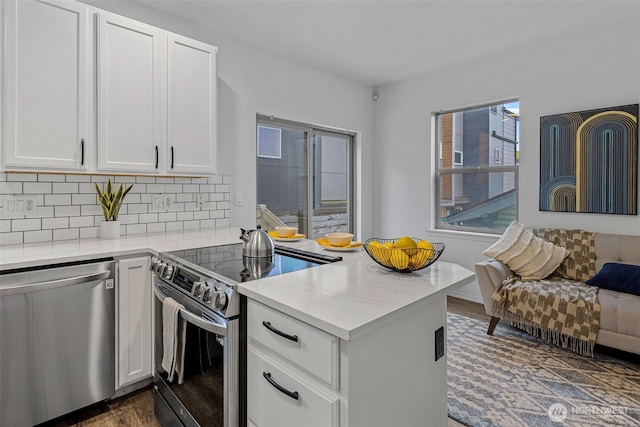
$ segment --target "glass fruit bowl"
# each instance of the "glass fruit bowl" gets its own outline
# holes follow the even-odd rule
[[[397,272],[407,273],[423,269],[434,263],[442,253],[444,249],[444,243],[432,243],[422,239],[411,237],[404,237],[400,239],[390,239],[372,238],[367,240],[364,245],[364,249],[370,257],[380,265]],[[407,243],[407,239],[411,239],[418,247],[395,247],[399,240],[404,239],[402,246]]]

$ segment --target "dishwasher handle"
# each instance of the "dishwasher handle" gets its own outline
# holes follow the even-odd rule
[[[75,276],[75,277],[59,279],[44,282],[32,283],[25,285],[18,285],[14,286],[0,287],[0,296],[5,296],[9,295],[54,289],[68,286],[72,286],[82,284],[97,284],[111,276],[111,271],[101,271],[101,272]]]
[[[179,310],[180,316],[186,321],[198,327],[207,331],[223,337],[227,335],[227,329],[226,325],[208,320],[192,313],[182,306]],[[154,292],[158,300],[163,303],[167,295],[163,294],[156,284],[154,287]]]

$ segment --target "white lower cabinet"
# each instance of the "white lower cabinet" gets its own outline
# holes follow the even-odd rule
[[[258,427],[283,427],[287,426],[324,427],[336,427],[340,425],[339,372],[339,339],[292,317],[250,300],[248,304],[247,329],[248,338],[247,361],[247,409],[248,425]]]
[[[318,385],[296,374],[296,370],[286,364],[274,359],[250,346],[248,350],[248,372],[247,376],[248,402],[251,402],[248,409],[248,419],[257,427],[277,426],[334,427],[339,426],[339,397],[334,393],[328,392]]]
[[[428,301],[414,306],[398,315],[380,322],[368,332],[359,333],[357,328],[351,331],[349,339],[339,338],[281,311],[249,299],[247,305],[247,420],[250,427],[300,427],[327,426],[336,427],[445,426],[447,422],[447,379],[446,356],[436,358],[435,331],[446,325],[446,294]]]
[[[142,256],[133,258],[119,259],[117,270],[117,288],[116,323],[117,332],[116,347],[116,390],[152,376],[153,349],[152,318],[153,298],[149,256]]]

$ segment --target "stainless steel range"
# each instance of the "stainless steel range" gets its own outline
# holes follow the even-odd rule
[[[156,368],[154,375],[155,390],[154,405],[156,416],[163,426],[195,426],[236,427],[241,425],[241,399],[240,326],[241,310],[240,297],[235,288],[238,283],[287,273],[341,260],[341,257],[329,256],[276,245],[273,257],[243,257],[243,243],[177,251],[162,254],[152,260],[151,268],[154,276],[154,291],[157,297],[155,342]],[[168,381],[168,375],[162,367],[162,302],[169,296],[184,306],[180,311],[180,318],[187,322],[184,350],[184,382]]]

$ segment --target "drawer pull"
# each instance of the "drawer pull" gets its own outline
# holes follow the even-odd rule
[[[263,375],[266,380],[274,387],[279,391],[288,396],[296,400],[299,400],[299,393],[296,391],[292,392],[286,389],[280,385],[274,380],[272,378],[270,373],[264,372],[263,371]]]
[[[268,329],[274,333],[285,338],[294,342],[298,342],[298,340],[299,340],[297,335],[290,335],[283,332],[271,326],[270,322],[264,321],[261,323]]]

